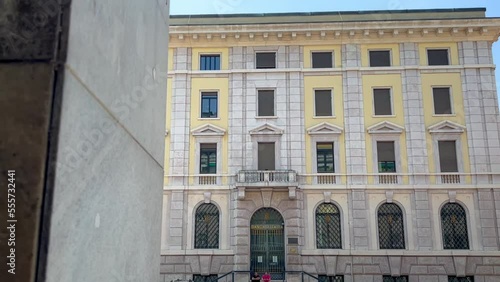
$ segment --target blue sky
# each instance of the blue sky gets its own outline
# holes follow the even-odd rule
[[[171,0],[171,9],[170,13],[173,15],[184,14],[217,14],[240,13],[259,13],[282,12],[304,12],[327,11],[347,11],[370,10],[388,10],[411,9],[455,8],[483,7],[487,8],[487,17],[500,17],[500,0],[394,0],[365,0],[361,1],[347,0],[342,1],[334,0]],[[494,57],[496,65],[500,63],[500,43],[498,42],[493,45]],[[497,68],[496,73],[498,91],[500,94],[500,68]]]

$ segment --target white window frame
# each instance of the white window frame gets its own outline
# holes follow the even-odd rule
[[[201,71],[209,71],[207,72],[214,71],[221,71],[222,69],[222,55],[224,55],[220,52],[209,52],[205,53],[205,52],[203,53],[199,53],[199,60],[198,65],[199,63],[198,70]],[[220,61],[220,69],[218,70],[201,70],[201,59],[202,55],[219,55]]]
[[[370,51],[389,51],[390,57],[390,65],[388,66],[382,66],[384,67],[379,66],[375,66],[372,68],[394,67],[393,66],[393,52],[392,48],[378,48],[374,49],[368,49],[368,67],[372,67],[371,64]]]
[[[200,175],[200,163],[201,143],[217,143],[217,153],[216,178],[216,185],[221,185],[221,180],[219,176],[222,171],[222,161],[223,163],[222,154],[222,148],[223,138],[225,134],[225,130],[210,124],[207,124],[200,127],[191,130],[191,134],[195,140],[195,173]],[[195,183],[199,183],[199,177],[196,177]],[[204,133],[205,130],[208,133]]]
[[[275,143],[275,170],[281,170],[281,138],[284,131],[272,125],[266,123],[254,129],[250,130],[250,134],[252,142],[252,166],[258,171],[258,143]]]
[[[438,141],[455,141],[457,163],[458,173],[463,173],[464,169],[462,149],[461,134],[453,133],[434,133],[432,135],[433,149],[434,153],[435,171],[437,173],[447,173],[445,172],[441,172],[440,164],[439,149]],[[460,183],[464,183],[465,177],[460,174]],[[442,184],[442,179],[440,176],[435,179],[437,179],[437,183]]]
[[[199,99],[200,103],[198,116],[198,120],[220,120],[220,91],[219,89],[215,90],[208,90],[204,89],[199,91]],[[205,118],[201,116],[202,114],[202,105],[203,107],[202,100],[202,94],[205,93],[209,93],[211,92],[216,92],[217,94],[217,117],[213,118]]]
[[[257,54],[260,53],[275,53],[275,68],[273,69],[278,69],[278,50],[274,49],[272,50],[255,50],[254,60],[255,58],[254,65],[254,69],[259,70],[264,70],[262,71],[268,70],[273,68],[258,68],[257,65]]]
[[[259,119],[264,119],[269,118],[267,119],[277,118],[277,99],[276,95],[277,89],[275,88],[265,87],[261,87],[263,88],[256,88],[256,118]],[[272,90],[273,92],[273,111],[274,115],[272,116],[260,116],[259,113],[259,91],[262,91],[260,90],[267,91]]]
[[[450,85],[433,85],[431,86],[432,104],[433,116],[443,117],[452,116],[456,116],[454,105],[453,92],[453,87]],[[435,110],[434,93],[434,88],[449,88],[449,95],[451,111],[451,114],[436,114]]]
[[[335,51],[333,50],[311,50],[310,53],[310,65],[312,69],[331,69],[329,68],[314,68],[313,65],[313,53],[322,53],[331,52],[332,54],[332,67],[330,68],[335,68]]]
[[[450,53],[451,53],[451,51],[449,47],[428,47],[426,48],[425,49],[426,60],[427,62],[427,66],[434,67],[441,67],[448,66],[452,65]],[[429,63],[429,59],[428,50],[447,50],[448,60],[448,65],[430,65]]]
[[[374,86],[371,88],[372,96],[372,117],[376,118],[380,118],[395,117],[394,105],[393,88],[392,86]],[[375,108],[375,98],[374,91],[377,89],[389,89],[390,96],[391,110],[391,115],[376,115]]]
[[[313,88],[314,102],[314,113],[313,118],[317,119],[328,118],[335,118],[334,99],[334,89],[332,88]],[[329,90],[331,95],[331,115],[327,116],[317,116],[316,113],[316,91],[318,90],[320,91],[325,90]]]

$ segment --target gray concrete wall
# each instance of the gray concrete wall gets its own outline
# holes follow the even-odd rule
[[[64,67],[64,85],[57,162],[47,260],[46,281],[159,281],[160,237],[163,171],[166,82],[168,31],[168,8],[163,1],[112,0],[108,1],[73,1],[71,8],[67,61]]]

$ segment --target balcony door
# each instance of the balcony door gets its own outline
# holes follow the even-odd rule
[[[275,143],[273,142],[259,142],[258,145],[258,170],[275,170]]]

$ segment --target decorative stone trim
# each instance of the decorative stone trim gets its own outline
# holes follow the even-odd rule
[[[368,133],[371,134],[400,134],[404,131],[404,127],[398,125],[387,121],[383,121],[367,128]]]
[[[441,122],[440,122],[429,127],[428,129],[429,133],[433,134],[437,133],[452,134],[460,134],[464,132],[466,128],[465,126],[446,120]]]
[[[332,193],[328,191],[324,191],[326,192],[323,192],[324,198],[324,202],[327,203],[331,203],[332,197],[331,198],[332,194]]]
[[[273,125],[266,123],[256,128],[249,131],[249,133],[251,136],[255,136],[271,135],[281,135],[285,132],[283,130]]]
[[[204,192],[204,203],[207,204],[211,202],[211,194],[213,193],[209,192]]]
[[[385,192],[386,198],[386,202],[389,203],[393,203],[393,199],[394,193],[393,191],[387,191]]]
[[[287,188],[289,189],[289,199],[295,200],[297,198],[297,194],[296,191],[297,187],[293,186],[295,187],[291,187]]]
[[[201,126],[191,130],[191,134],[194,136],[224,136],[226,131],[225,129],[216,126],[211,124],[208,124]]]
[[[340,127],[326,122],[324,122],[312,127],[306,130],[309,135],[338,135],[342,134],[343,130],[344,129]]]
[[[456,191],[448,191],[449,202],[451,203],[455,203],[456,202],[456,198],[457,194]]]

